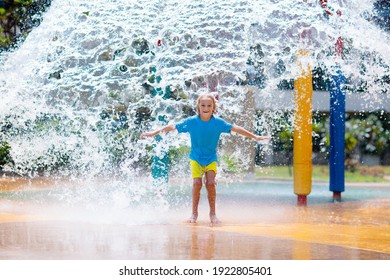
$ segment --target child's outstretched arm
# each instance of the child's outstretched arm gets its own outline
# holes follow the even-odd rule
[[[246,137],[251,138],[257,141],[266,140],[270,140],[271,138],[271,136],[262,136],[256,135],[250,132],[244,128],[236,125],[232,125],[234,126],[231,129],[231,131],[233,131],[237,133]]]
[[[172,131],[176,129],[176,126],[173,124],[165,126],[160,129],[150,132],[146,132],[142,133],[140,137],[142,138],[147,137],[152,137],[156,135],[164,132],[168,132]]]

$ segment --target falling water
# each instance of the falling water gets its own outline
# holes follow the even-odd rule
[[[310,50],[309,61],[312,67],[321,66],[329,69],[336,64],[340,64],[346,76],[350,77],[351,89],[358,86],[363,79],[367,82],[367,103],[388,92],[379,79],[389,74],[389,36],[371,21],[373,1],[334,1],[330,3],[332,11],[342,10],[342,15],[324,16],[324,11],[317,1],[290,1],[210,0],[204,1],[154,0],[141,2],[130,0],[100,0],[90,1],[53,1],[42,22],[15,51],[1,54],[0,72],[1,101],[0,108],[1,140],[10,143],[13,162],[3,169],[23,175],[64,175],[71,177],[120,176],[136,186],[148,173],[153,139],[139,140],[140,133],[181,119],[193,113],[194,101],[200,92],[213,91],[219,95],[219,114],[235,122],[244,109],[248,91],[254,90],[257,98],[266,103],[275,98],[278,84],[295,78],[299,73],[294,62],[294,57],[300,49]],[[179,174],[186,169],[188,136],[173,134],[164,138],[154,148],[156,153],[168,147],[176,152],[176,162],[173,167]],[[345,52],[342,60],[335,56],[334,45],[339,36],[345,39]],[[270,131],[272,123],[267,119],[260,119],[261,129]],[[276,109],[267,115],[275,116],[281,112]],[[237,152],[236,158],[246,158]],[[123,184],[117,190],[125,192]]]

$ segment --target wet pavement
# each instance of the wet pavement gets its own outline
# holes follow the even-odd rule
[[[209,227],[206,213],[201,215],[197,224],[184,224],[188,208],[170,209],[160,217],[156,212],[153,222],[142,220],[128,222],[126,217],[133,215],[142,215],[142,211],[135,213],[129,209],[118,212],[106,213],[106,217],[112,215],[124,217],[113,219],[104,219],[99,216],[101,212],[90,211],[83,217],[79,217],[77,212],[79,208],[73,209],[72,215],[64,214],[66,207],[47,206],[45,202],[14,199],[10,195],[0,198],[0,259],[29,260],[69,259],[73,260],[90,259],[185,260],[225,260],[229,259],[252,260],[260,259],[269,260],[306,260],[310,259],[331,260],[390,260],[390,187],[381,186],[378,195],[370,196],[357,199],[351,195],[341,202],[334,203],[326,199],[317,199],[314,192],[313,203],[305,207],[295,205],[293,195],[289,198],[282,198],[280,193],[272,194],[273,202],[268,204],[266,194],[262,192],[263,201],[259,203],[249,198],[254,188],[247,186],[248,193],[238,193],[239,189],[231,188],[225,192],[221,187],[218,207],[222,224],[215,227]],[[206,212],[207,206],[203,197],[200,210]],[[10,192],[12,188],[5,189],[4,181],[2,192]],[[367,187],[355,191],[367,191]],[[50,189],[49,182],[44,189]],[[235,199],[227,194],[234,194]]]

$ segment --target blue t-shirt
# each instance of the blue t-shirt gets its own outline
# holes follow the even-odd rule
[[[209,164],[214,161],[217,161],[217,152],[216,152],[219,139],[221,133],[230,133],[231,129],[234,126],[220,118],[212,116],[209,121],[204,121],[198,116],[194,116],[184,120],[176,125],[176,128],[179,133],[189,132],[191,141],[191,146],[190,159],[197,161],[200,165],[205,166]]]

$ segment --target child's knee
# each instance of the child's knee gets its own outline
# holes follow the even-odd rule
[[[207,179],[205,184],[207,189],[209,190],[210,189],[215,189],[215,184],[216,186],[215,181],[215,179],[213,178],[211,179]]]
[[[193,181],[193,188],[199,189],[202,188],[202,180],[199,178],[194,178]]]

